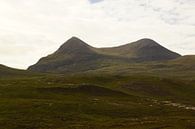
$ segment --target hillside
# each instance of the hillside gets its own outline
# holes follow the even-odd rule
[[[184,71],[188,71],[193,72],[195,69],[195,55],[185,55],[187,56],[183,56],[173,60],[169,61],[167,64],[171,66],[176,69]]]
[[[91,70],[95,70],[106,67],[111,66],[125,64],[129,64],[137,62],[156,61],[160,61],[174,59],[180,57],[180,55],[165,48],[151,39],[142,39],[135,42],[124,45],[118,47],[108,48],[95,48],[89,45],[83,41],[76,37],[73,37],[70,39],[61,46],[57,51],[50,55],[46,57],[40,59],[36,64],[29,67],[28,70],[32,71],[45,72],[67,73],[70,72],[82,72]]]
[[[8,67],[4,65],[1,65],[0,63],[0,77],[5,76],[9,76],[22,75],[26,74],[27,72],[23,70],[20,70]]]
[[[16,78],[31,77],[38,77],[43,75],[45,74],[33,72],[25,70],[17,69],[5,66],[6,65],[1,65],[0,63],[0,78]]]

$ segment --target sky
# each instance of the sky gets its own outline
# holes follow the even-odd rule
[[[144,38],[150,38],[156,41],[162,45],[170,49],[183,55],[191,54],[195,54],[195,0],[0,0],[0,63],[15,68],[25,69],[29,66],[35,63],[42,57],[52,53],[58,49],[60,45],[73,36],[77,36],[89,44],[95,47],[109,47],[116,46],[132,42]]]

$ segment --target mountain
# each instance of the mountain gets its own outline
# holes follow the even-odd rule
[[[77,71],[85,71],[91,69],[96,68],[96,63],[98,62],[93,62],[104,58],[104,55],[102,55],[93,50],[96,49],[92,47],[87,44],[83,41],[77,38],[77,37],[73,37],[70,39],[61,46],[57,51],[50,55],[46,57],[40,59],[37,64],[34,65],[29,67],[29,70],[33,71],[44,72],[57,72],[59,73]]]
[[[99,69],[100,68],[114,65],[119,64],[129,64],[133,62],[157,61],[175,59],[181,56],[180,55],[165,48],[151,39],[142,39],[135,42],[120,46],[116,47],[108,48],[95,48],[89,45],[83,41],[76,37],[72,37],[72,38],[65,42],[57,51],[52,54],[47,56],[40,59],[36,64],[29,67],[28,70],[32,71],[43,72],[68,73],[66,72],[80,72]]]
[[[134,59],[140,61],[154,61],[174,59],[181,56],[181,55],[178,54],[167,49],[156,42],[150,39],[142,39],[135,42],[124,45],[118,47],[110,48],[105,48],[101,49],[101,51],[106,53],[107,54],[111,53],[111,54],[115,55],[129,58]]]

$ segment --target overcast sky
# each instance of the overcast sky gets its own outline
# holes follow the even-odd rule
[[[181,54],[195,54],[195,0],[0,0],[0,64],[4,64],[16,68],[25,68],[37,62],[39,58],[47,55],[53,52],[63,43],[72,36],[76,36],[82,39],[94,47],[110,47],[132,42],[142,38],[152,38],[164,46]]]

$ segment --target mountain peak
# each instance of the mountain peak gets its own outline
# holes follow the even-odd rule
[[[73,52],[79,51],[83,51],[87,50],[91,48],[91,46],[90,46],[86,43],[80,39],[76,37],[73,37],[71,38],[64,43],[56,52],[57,53],[64,53],[65,52],[66,53],[70,51],[72,52],[75,51]]]
[[[155,42],[153,39],[147,38],[143,38],[137,41],[144,41]]]
[[[179,56],[179,54],[172,51],[164,47],[155,41],[151,39],[147,38],[144,38],[130,44],[131,50],[135,52],[134,53],[135,57],[139,60],[150,61],[165,60],[174,59],[181,56],[180,54]]]
[[[81,39],[75,36],[73,36],[68,40],[80,40],[81,42]]]
[[[77,45],[85,45],[89,46],[89,45],[77,37],[73,37],[75,36],[72,37],[63,44],[63,45],[67,45],[68,43],[68,45],[72,44]]]
[[[139,47],[149,47],[162,46],[155,41],[151,39],[147,38],[142,38],[144,39],[141,39],[135,42],[131,43],[131,44],[136,46]]]

